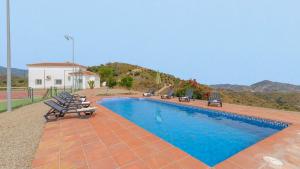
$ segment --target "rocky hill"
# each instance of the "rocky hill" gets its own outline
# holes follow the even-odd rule
[[[300,86],[286,83],[274,82],[267,80],[265,80],[251,85],[249,86],[243,85],[239,85],[223,84],[211,85],[212,88],[217,89],[223,89],[235,91],[243,91],[254,92],[271,93],[275,92],[284,93],[290,93],[295,92],[299,93],[300,91]]]
[[[295,92],[300,92],[300,86],[296,85],[289,84],[287,83],[274,82],[267,80],[265,80],[254,84],[250,86],[252,90],[254,90],[256,92],[288,92],[286,93]]]

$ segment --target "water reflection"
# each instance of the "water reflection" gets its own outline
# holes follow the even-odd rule
[[[161,110],[158,108],[157,110],[156,108],[155,115],[155,119],[157,123],[162,123],[163,121],[161,114]]]

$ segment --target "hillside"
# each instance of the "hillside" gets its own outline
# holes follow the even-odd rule
[[[28,71],[23,69],[13,68],[11,69],[12,73],[12,76],[15,77],[27,77]],[[0,76],[6,76],[6,67],[0,66]]]
[[[185,88],[194,88],[194,97],[198,99],[207,99],[207,94],[213,90],[219,90],[222,96],[224,102],[238,104],[254,106],[288,110],[295,111],[300,111],[300,93],[292,92],[279,92],[278,88],[285,91],[289,91],[292,89],[274,87],[270,90],[266,87],[262,87],[271,83],[265,81],[250,86],[234,85],[222,85],[209,87],[209,86],[197,83],[195,80],[185,80],[181,79],[169,74],[160,73],[161,80],[161,84],[157,86],[156,81],[157,71],[135,65],[128,64],[124,63],[109,63],[104,65],[94,66],[88,68],[89,70],[101,74],[101,81],[107,81],[111,77],[118,81],[124,77],[131,76],[134,80],[133,89],[139,91],[146,91],[151,88],[156,89],[156,90],[164,86],[164,84],[172,84],[175,90],[175,95],[178,96],[184,95]],[[283,83],[277,83],[275,82],[271,84],[281,85]],[[269,91],[267,92],[257,92],[253,91],[254,89],[258,91]],[[220,87],[224,88],[226,89],[217,89]],[[278,92],[271,92],[273,90]]]
[[[218,84],[214,85],[210,85],[210,87],[212,87],[214,89],[223,89],[237,91],[252,91],[251,87],[249,86],[243,85],[227,84]]]
[[[256,91],[257,92],[300,92],[300,86],[290,84],[286,83],[274,82],[266,80],[264,80],[264,81],[253,84],[250,86],[252,90]]]
[[[245,105],[262,107],[280,109],[288,110],[293,111],[300,111],[300,93],[293,93],[271,92],[264,92],[266,93],[260,92],[239,91],[225,90],[221,90],[222,97],[224,102],[236,104],[240,104]]]
[[[12,69],[12,86],[15,87],[22,87],[27,86],[27,81],[28,71],[23,69],[13,68]],[[6,87],[6,67],[4,67],[0,66],[0,87]]]
[[[249,86],[241,85],[222,84],[216,85],[212,85],[210,86],[216,90],[219,90],[222,94],[224,102],[238,104],[271,108],[288,110],[295,111],[300,111],[300,86],[285,83],[275,82],[265,80],[260,82],[253,84]]]
[[[98,73],[101,75],[101,81],[107,81],[110,75],[111,76],[117,81],[120,81],[121,78],[128,76],[130,76],[134,78],[133,89],[135,90],[142,91],[146,91],[151,88],[158,89],[162,87],[166,84],[174,84],[178,83],[181,79],[177,78],[174,76],[169,74],[161,73],[160,72],[161,83],[160,85],[156,84],[156,81],[157,71],[150,69],[134,65],[123,63],[113,62],[115,63],[110,63],[103,65],[89,67],[88,70]]]
[[[235,91],[246,91],[267,93],[278,92],[287,93],[296,92],[300,92],[300,86],[286,83],[274,82],[267,80],[265,80],[260,82],[250,85],[251,86],[241,85],[223,84],[211,85],[212,88],[217,89],[223,89]]]

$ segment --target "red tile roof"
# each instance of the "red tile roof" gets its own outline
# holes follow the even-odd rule
[[[81,65],[74,63],[74,64],[70,62],[47,62],[43,63],[39,63],[31,64],[27,64],[28,67],[74,67],[72,66],[86,68],[88,67]]]

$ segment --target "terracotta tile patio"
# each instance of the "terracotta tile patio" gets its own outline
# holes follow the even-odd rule
[[[88,119],[79,119],[76,117],[69,116],[54,122],[50,122],[45,125],[44,132],[34,159],[31,166],[35,169],[120,169],[208,169],[208,166],[184,152],[120,116],[113,112],[101,106],[95,104],[96,101],[102,99],[87,92],[85,93],[98,109],[96,115]],[[292,123],[289,127],[269,137],[246,149],[215,166],[216,169],[266,169],[271,168],[294,169],[300,169],[300,116],[296,113],[253,107],[224,104],[224,108],[219,108],[213,107],[213,109],[220,109],[226,111],[284,121]],[[282,166],[277,166],[264,160],[265,155],[282,160]],[[207,108],[206,103],[202,101],[193,101],[188,104]],[[177,102],[177,99],[172,99],[171,102]]]

